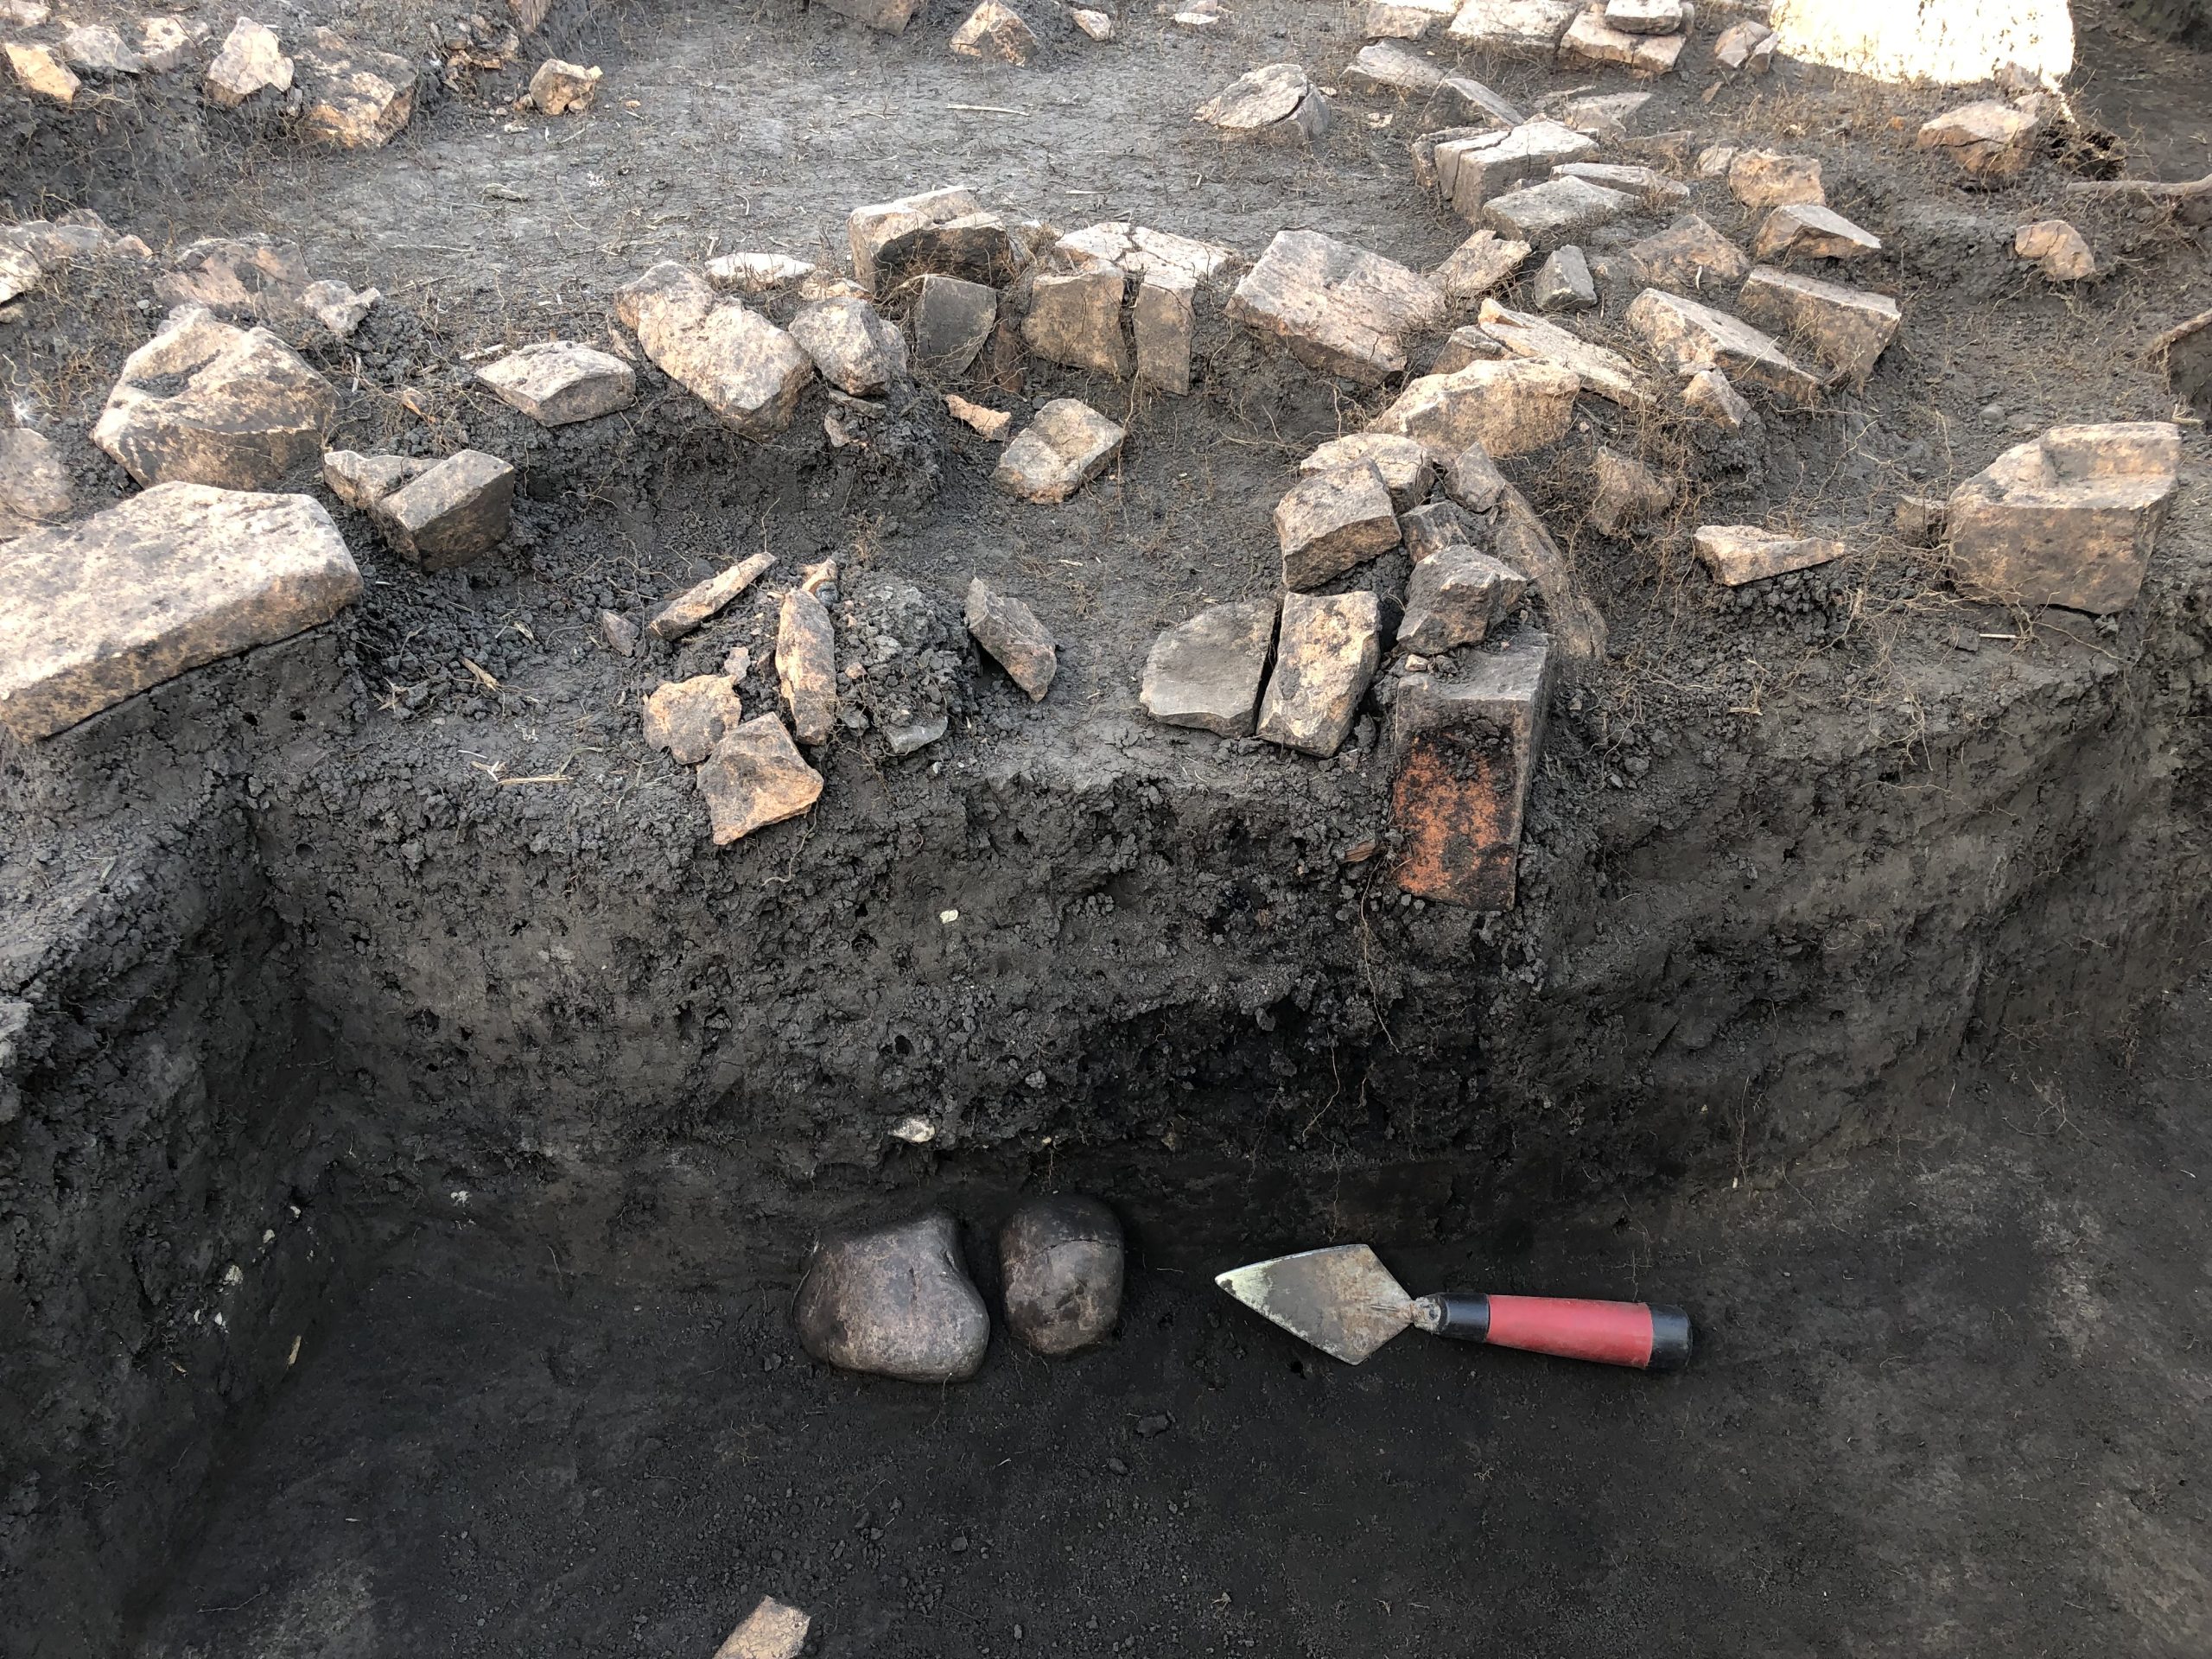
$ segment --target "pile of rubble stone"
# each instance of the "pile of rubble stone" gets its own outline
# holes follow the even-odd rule
[[[746,439],[774,439],[816,398],[828,443],[849,447],[936,387],[946,412],[996,443],[995,486],[1039,508],[1065,502],[1115,464],[1127,432],[1081,398],[1052,397],[1020,418],[1002,403],[1034,359],[1155,397],[1189,394],[1202,308],[1370,399],[1364,424],[1316,448],[1274,507],[1280,594],[1205,608],[1154,641],[1137,696],[1153,720],[1328,760],[1370,699],[1389,715],[1400,884],[1421,894],[1490,908],[1512,902],[1519,825],[1555,668],[1602,658],[1605,625],[1541,518],[1497,465],[1559,444],[1584,397],[1721,435],[1758,435],[1761,405],[1801,410],[1862,388],[1904,323],[1897,299],[1846,280],[1883,242],[1829,206],[1815,157],[1626,135],[1642,94],[1574,95],[1531,114],[1402,46],[1439,29],[1448,40],[1558,53],[1662,73],[1677,60],[1694,15],[1677,0],[1619,0],[1602,8],[1376,0],[1352,85],[1445,98],[1462,120],[1410,141],[1410,180],[1469,226],[1463,245],[1427,274],[1311,229],[1285,229],[1257,256],[1155,228],[1112,221],[1068,232],[995,213],[958,187],[853,208],[846,221],[849,272],[765,252],[653,265],[620,289],[607,340],[545,340],[500,355],[476,372],[484,389],[543,427],[602,420],[635,403],[642,358]],[[402,558],[429,573],[486,556],[508,536],[515,467],[474,448],[433,459],[329,450],[337,391],[265,324],[310,319],[343,337],[378,297],[309,278],[295,250],[251,238],[193,245],[157,280],[170,314],[127,359],[90,435],[146,493],[79,524],[51,445],[29,430],[1,433],[0,537],[15,534],[0,609],[0,719],[33,738],[49,734],[194,664],[325,621],[359,594],[359,573],[324,506],[276,486],[309,467]],[[825,785],[808,752],[871,725],[902,755],[946,734],[971,640],[1032,700],[1047,697],[1058,667],[1053,632],[1022,600],[975,580],[954,641],[925,594],[891,578],[842,600],[834,561],[777,586],[762,551],[635,616],[602,614],[605,643],[622,656],[709,627],[757,583],[773,613],[775,709],[749,712],[740,697],[753,647],[724,651],[720,671],[662,684],[643,702],[643,741],[693,770],[720,845],[808,810]],[[1899,504],[1918,537],[1948,540],[1955,584],[1967,597],[2107,613],[2132,603],[2178,474],[2178,429],[2153,423],[2062,426],[2005,453],[1945,501]],[[2033,93],[1970,104],[1926,123],[1916,141],[1984,182],[2016,174],[2051,110]],[[1741,588],[1845,557],[1844,539],[1814,531],[1710,524],[1685,538],[1716,585]],[[1295,64],[1245,75],[1198,112],[1228,134],[1307,138],[1327,119],[1325,97]],[[71,257],[153,256],[82,215],[0,234],[0,305]],[[1616,539],[1663,522],[1683,481],[1600,442],[1586,523]],[[2094,259],[2071,226],[2044,219],[2020,226],[2016,248],[2058,282],[2088,276]],[[531,96],[548,111],[588,103],[597,72],[548,65]],[[1724,38],[1755,73],[1765,39],[1735,25]],[[1495,296],[1541,253],[1521,310]],[[1409,571],[1401,593],[1373,574],[1398,549]],[[2162,343],[2186,364],[2201,318]],[[1630,295],[1605,338],[1602,294]],[[1715,221],[1751,224],[1748,249]]]

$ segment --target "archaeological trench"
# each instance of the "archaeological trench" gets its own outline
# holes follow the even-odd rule
[[[0,1653],[14,1656],[1378,1654],[2201,1655],[2212,1650],[2211,1003],[2212,749],[2212,24],[2200,6],[1510,0],[659,3],[307,0],[258,13],[0,0]],[[1687,1311],[1690,1363],[1668,1375],[1408,1335],[1348,1366],[1210,1282],[1262,1256],[1366,1243],[1406,1290],[1648,1301]]]

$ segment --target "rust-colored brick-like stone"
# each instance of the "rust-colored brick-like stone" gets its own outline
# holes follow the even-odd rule
[[[1392,709],[1394,747],[1399,758],[1392,793],[1393,821],[1403,838],[1394,874],[1399,887],[1426,899],[1480,910],[1510,909],[1516,901],[1519,843],[1523,810],[1541,742],[1551,675],[1548,645],[1541,635],[1522,633],[1503,652],[1477,658],[1464,677],[1446,682],[1414,675],[1402,683]]]

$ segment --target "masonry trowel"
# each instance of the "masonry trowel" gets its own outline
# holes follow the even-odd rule
[[[1366,1243],[1310,1250],[1252,1264],[1217,1275],[1217,1286],[1277,1325],[1345,1363],[1357,1365],[1401,1331],[1416,1327],[1435,1336],[1656,1371],[1680,1369],[1689,1358],[1692,1328],[1681,1309],[1647,1304],[1532,1296],[1443,1294],[1411,1298]]]

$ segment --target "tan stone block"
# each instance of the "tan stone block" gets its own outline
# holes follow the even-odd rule
[[[1391,748],[1397,758],[1392,789],[1392,821],[1401,837],[1392,874],[1399,887],[1430,900],[1486,911],[1510,909],[1516,899],[1518,850],[1526,801],[1539,756],[1551,687],[1551,653],[1542,635],[1524,632],[1504,651],[1478,655],[1459,677],[1445,682],[1427,675],[1410,675],[1402,684],[1391,710]]]
[[[834,729],[837,708],[834,630],[826,609],[816,595],[802,588],[785,593],[781,604],[775,652],[775,664],[779,691],[790,715],[792,731],[800,742],[813,745],[826,741]]]
[[[26,42],[6,42],[0,49],[6,56],[16,81],[28,92],[66,106],[71,105],[83,82],[64,64],[55,49],[42,44]]]
[[[383,147],[407,126],[414,111],[416,68],[406,58],[353,42],[326,27],[315,31],[310,44],[296,53],[296,76],[302,103],[296,130],[306,143],[331,148],[369,149]]]
[[[1472,362],[1450,374],[1417,378],[1370,426],[1371,430],[1402,433],[1421,442],[1434,459],[1445,464],[1477,442],[1493,456],[1506,457],[1529,453],[1559,441],[1566,434],[1581,382],[1574,372],[1551,362],[1512,359]]]
[[[1854,387],[1862,386],[1881,353],[1896,337],[1902,320],[1897,302],[1885,296],[1763,266],[1752,270],[1738,295],[1738,308],[1746,320],[1793,342],[1801,341],[1842,381]]]
[[[473,561],[494,549],[508,532],[515,481],[514,469],[505,460],[479,451],[466,448],[435,464],[373,505],[370,513],[392,549],[430,573]]]
[[[789,334],[808,355],[824,380],[855,397],[879,397],[906,378],[906,340],[866,298],[845,296],[823,299],[801,307],[789,323]]]
[[[1597,488],[1587,521],[1603,535],[1616,538],[1656,518],[1672,505],[1677,494],[1674,486],[1660,478],[1641,461],[1600,445],[1594,454],[1592,467]]]
[[[1334,754],[1347,735],[1380,659],[1380,605],[1375,594],[1363,590],[1325,598],[1290,593],[1282,599],[1275,666],[1262,698],[1255,734],[1265,741],[1322,758]]]
[[[1746,254],[1700,216],[1694,213],[1683,216],[1663,231],[1631,244],[1625,251],[1625,257],[1645,283],[1659,287],[1684,289],[1694,293],[1710,288],[1729,287],[1740,283],[1752,267]]]
[[[817,0],[817,3],[878,31],[897,35],[902,33],[914,16],[922,9],[922,0]]]
[[[972,192],[962,188],[948,188],[852,209],[848,220],[848,238],[856,280],[865,286],[874,287],[874,262],[877,251],[895,238],[918,229],[978,213],[979,205]]]
[[[1310,367],[1371,385],[1406,368],[1405,340],[1441,326],[1445,312],[1444,296],[1433,284],[1399,264],[1311,231],[1279,232],[1251,271],[1239,283],[1226,308],[1230,319],[1282,340],[1293,355]]]
[[[1146,276],[1141,283],[1130,315],[1137,379],[1143,384],[1179,397],[1189,392],[1195,331],[1196,278],[1182,271],[1164,270]]]
[[[0,427],[0,512],[10,512],[35,523],[51,523],[67,518],[73,504],[73,491],[58,450],[43,435],[28,428]]]
[[[1363,432],[1344,435],[1321,444],[1299,464],[1301,475],[1319,474],[1370,463],[1374,464],[1396,509],[1402,512],[1419,504],[1427,495],[1435,470],[1426,448],[1416,441],[1397,434]]]
[[[548,429],[595,418],[635,404],[635,375],[630,365],[608,353],[575,342],[555,340],[524,347],[479,370],[477,378],[505,403]]]
[[[532,74],[527,92],[531,102],[540,112],[555,117],[583,111],[592,107],[603,72],[598,66],[587,67],[557,59],[546,59]]]
[[[1820,379],[1795,362],[1771,337],[1733,315],[1660,289],[1647,289],[1630,304],[1624,319],[1656,355],[1679,374],[1713,365],[1722,369],[1732,381],[1757,385],[1784,402],[1808,406],[1817,400]]]
[[[330,620],[362,593],[359,571],[326,511],[308,497],[235,492],[190,483],[162,483],[75,525],[33,531],[0,547],[0,722],[26,739],[45,738],[188,670],[283,639]]]
[[[2095,262],[2088,243],[2074,226],[2062,219],[2045,219],[2020,226],[2015,234],[2014,251],[2018,257],[2035,263],[2049,279],[2056,283],[2084,282],[2096,274]]]
[[[1049,361],[1126,378],[1130,368],[1122,334],[1122,314],[1127,280],[1118,267],[1104,266],[1078,272],[1039,275],[1033,280],[1028,311],[1022,322],[1022,337],[1032,353]]]
[[[1491,300],[1484,301],[1478,317],[1478,326],[1516,359],[1555,365],[1575,374],[1583,388],[1631,410],[1649,407],[1657,396],[1651,382],[1619,353],[1585,340],[1549,319],[1511,310]]]
[[[1275,630],[1277,601],[1272,600],[1214,606],[1160,634],[1147,658],[1139,700],[1147,715],[1162,723],[1199,729],[1230,737],[1250,735]]]
[[[1533,251],[1529,243],[1501,238],[1494,230],[1485,228],[1476,231],[1431,276],[1430,281],[1452,302],[1467,304],[1478,301],[1511,277]]]
[[[764,714],[745,721],[724,737],[695,776],[709,806],[715,845],[726,846],[764,827],[801,815],[812,807],[823,788],[822,775],[804,760],[779,718]]]
[[[1844,543],[1830,538],[1777,534],[1749,525],[1709,525],[1698,528],[1693,535],[1693,549],[1715,582],[1732,588],[1817,566],[1844,556]]]
[[[1938,150],[1949,156],[1965,173],[1992,179],[2012,176],[2022,170],[2033,153],[2041,123],[2037,111],[1993,99],[1976,102],[1941,114],[1924,124],[1917,133],[1918,148]]]
[[[1274,510],[1273,521],[1279,539],[1285,586],[1297,591],[1319,585],[1384,552],[1398,543],[1399,531],[1390,493],[1373,461],[1363,461],[1306,476],[1283,497]]]
[[[238,489],[265,489],[296,467],[319,458],[339,404],[335,389],[279,339],[264,328],[242,330],[218,321],[201,307],[184,307],[170,314],[151,340],[127,358],[91,436],[142,484],[188,481]]]
[[[1436,188],[1458,214],[1471,220],[1477,219],[1491,199],[1528,181],[1546,178],[1554,166],[1596,154],[1597,144],[1588,135],[1541,116],[1506,130],[1479,130],[1440,140],[1433,147]]]
[[[617,292],[617,315],[635,331],[649,358],[669,376],[700,398],[720,419],[744,435],[763,442],[788,428],[802,391],[813,377],[812,359],[788,333],[737,301],[720,299],[702,278],[672,262],[662,262]]]
[[[435,463],[431,460],[386,454],[365,454],[350,451],[331,451],[323,456],[322,474],[326,485],[344,505],[366,512],[415,478],[421,476]]]
[[[1052,636],[1027,602],[994,591],[981,577],[973,578],[966,596],[965,621],[970,634],[1034,702],[1043,701],[1057,673],[1057,646]]]
[[[742,708],[733,677],[722,675],[702,675],[677,682],[664,682],[645,699],[641,725],[645,742],[652,748],[666,751],[680,764],[695,766],[706,761],[726,734],[734,732],[742,720]]]
[[[1719,368],[1708,366],[1694,370],[1685,377],[1680,394],[1684,408],[1711,423],[1730,432],[1740,431],[1752,417],[1752,410]]]
[[[1329,118],[1326,101],[1300,66],[1294,63],[1274,63],[1251,70],[1198,107],[1194,118],[1218,129],[1225,137],[1247,140],[1304,143],[1325,130]]]
[[[1482,209],[1485,220],[1503,235],[1542,248],[1572,238],[1627,214],[1637,207],[1636,197],[1580,178],[1564,175],[1495,197]]]
[[[1011,412],[989,409],[954,394],[945,394],[945,401],[950,413],[984,437],[994,442],[1003,439],[1011,425],[1013,418]]]
[[[1041,48],[1037,36],[1018,13],[1000,0],[982,0],[956,31],[950,47],[955,54],[980,59],[990,59],[1020,67],[1030,63]]]
[[[1592,8],[1580,14],[1567,29],[1560,42],[1560,57],[1564,60],[1624,66],[1640,77],[1652,77],[1672,71],[1686,41],[1681,34],[1631,33],[1611,26],[1600,9]]]
[[[1040,406],[1028,426],[1007,447],[994,474],[994,483],[1021,499],[1045,505],[1064,501],[1104,469],[1119,450],[1125,430],[1077,399],[1058,398]]]
[[[1730,191],[1742,205],[1755,210],[1797,204],[1824,205],[1826,200],[1820,162],[1816,158],[1758,149],[1738,149],[1732,153],[1726,167]]]
[[[1801,257],[1851,260],[1881,251],[1880,238],[1821,205],[1807,203],[1779,207],[1770,213],[1754,238],[1752,252],[1761,261]]]
[[[798,1609],[765,1596],[746,1620],[727,1637],[712,1659],[798,1659],[810,1626],[810,1618]]]
[[[1370,0],[1363,15],[1363,33],[1370,40],[1416,40],[1446,29],[1458,10],[1458,0]]]
[[[1427,655],[1482,642],[1517,606],[1529,584],[1525,577],[1497,559],[1467,545],[1446,547],[1415,566],[1408,582],[1404,613],[1395,642],[1401,648]]]
[[[1454,43],[1509,57],[1548,60],[1555,54],[1562,34],[1583,9],[1582,0],[1463,0],[1446,33]]]
[[[295,68],[294,60],[283,54],[276,35],[264,25],[244,16],[238,17],[205,73],[202,90],[209,101],[221,107],[236,108],[260,92],[283,92],[291,88]]]

